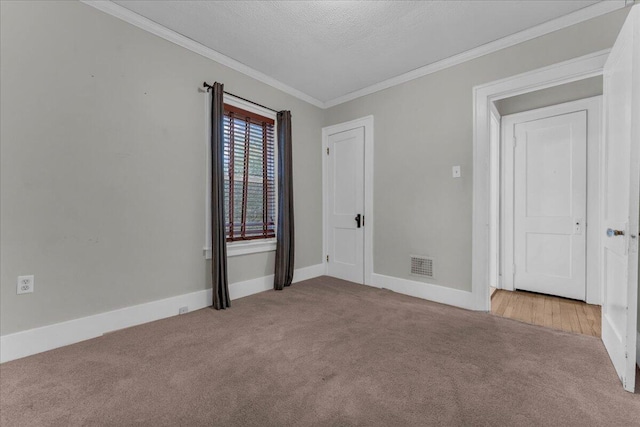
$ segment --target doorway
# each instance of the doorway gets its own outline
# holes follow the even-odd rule
[[[371,284],[372,267],[373,211],[373,115],[364,118],[323,128],[323,238],[325,273],[326,275],[361,284]]]
[[[497,120],[501,129],[497,137],[494,125],[490,127],[492,137],[497,139],[500,190],[491,192],[498,195],[499,214],[493,229],[499,236],[498,276],[501,289],[491,296],[491,312],[497,315],[569,332],[601,337],[601,299],[598,225],[600,216],[600,189],[599,184],[600,164],[602,95],[501,116],[501,112],[510,113],[507,101],[492,109],[492,123]],[[566,91],[565,97],[579,96],[584,91],[574,91],[575,84],[560,86],[554,92]],[[535,104],[542,96],[534,92],[528,97],[518,96],[520,105]],[[592,80],[592,93],[602,93],[602,79]]]
[[[604,79],[602,160],[601,189],[602,221],[598,226],[600,237],[607,240],[600,245],[602,296],[602,341],[625,390],[633,392],[635,387],[638,298],[638,241],[640,222],[640,200],[638,196],[640,185],[640,147],[632,143],[640,133],[640,122],[631,120],[640,110],[640,74],[637,69],[640,64],[640,7],[632,8],[611,50],[596,53],[474,88],[474,158],[472,256],[472,292],[478,309],[490,310],[489,273],[492,257],[498,254],[489,254],[490,226],[490,205],[493,201],[490,189],[491,176],[496,170],[495,159],[491,157],[488,113],[491,103],[509,97],[601,75]]]

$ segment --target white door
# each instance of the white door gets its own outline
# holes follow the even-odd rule
[[[587,123],[586,110],[545,118],[515,125],[514,185],[514,287],[518,289],[582,300],[586,298],[586,234],[585,229],[587,185]]]
[[[357,283],[364,284],[364,229],[365,219],[363,215],[364,211],[364,154],[365,144],[363,126],[346,131],[329,135],[328,140],[327,164],[328,178],[328,216],[327,221],[328,229],[328,275]]]
[[[633,393],[635,384],[635,364],[637,321],[639,205],[640,187],[639,163],[640,127],[640,7],[635,5],[630,12],[607,61],[604,71],[604,103],[605,125],[603,177],[603,260],[602,281],[603,285],[602,328],[602,339],[625,389]]]

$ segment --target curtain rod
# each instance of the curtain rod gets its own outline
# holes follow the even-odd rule
[[[266,109],[276,113],[279,113],[279,111],[265,106],[263,105],[250,100],[231,93],[226,91],[224,91],[225,94],[230,95],[237,98],[255,105]],[[209,92],[209,90],[213,88],[213,86],[208,84],[205,81],[202,86],[206,88],[207,92]]]

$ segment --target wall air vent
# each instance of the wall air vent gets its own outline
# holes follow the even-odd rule
[[[411,255],[410,257],[411,261],[411,273],[412,275],[430,278],[435,278],[434,269],[434,260],[432,257]]]

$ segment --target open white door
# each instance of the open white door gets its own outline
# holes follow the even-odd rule
[[[637,324],[638,259],[640,176],[640,6],[635,6],[631,10],[611,52],[604,69],[604,103],[605,125],[603,179],[603,261],[602,278],[603,288],[602,325],[602,339],[625,389],[633,393],[635,385],[635,361]]]

